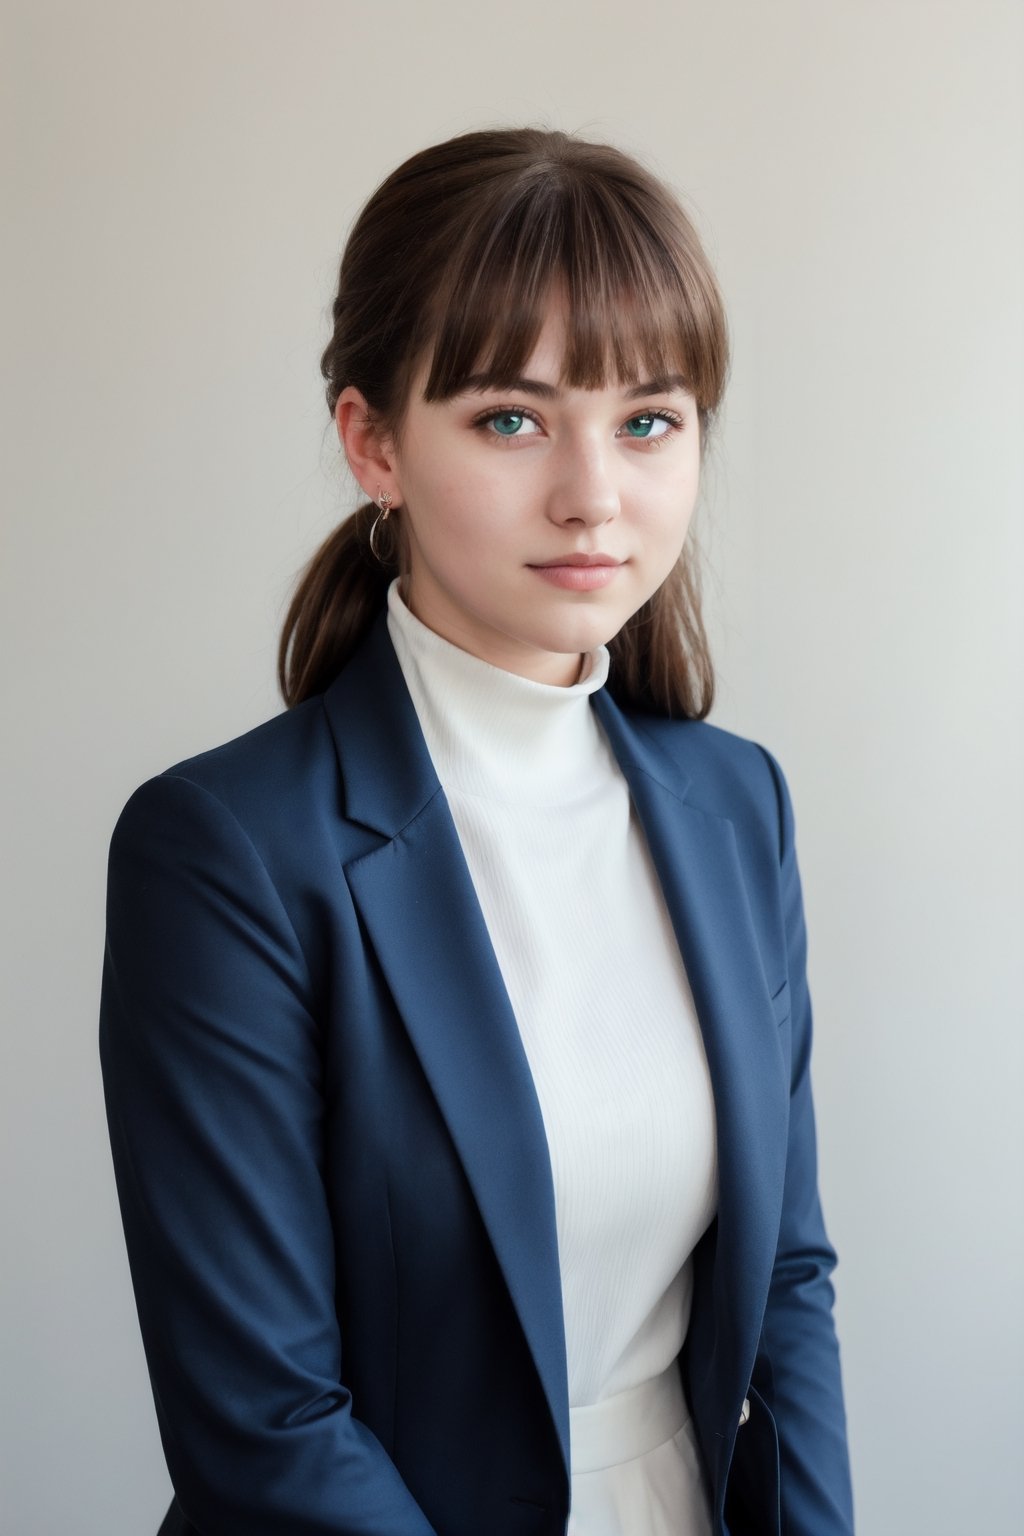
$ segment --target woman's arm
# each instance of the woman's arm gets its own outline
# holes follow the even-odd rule
[[[111,846],[100,1040],[109,1127],[131,1268],[165,1453],[179,1502],[196,1530],[215,1536],[431,1536],[431,1527],[381,1445],[353,1413],[334,1304],[334,1242],[322,1175],[324,1134],[319,1028],[299,941],[265,867],[243,828],[213,794],[173,773],[144,784],[122,812]]]
[[[782,1530],[789,1536],[843,1536],[853,1531],[852,1501],[838,1348],[832,1315],[833,1293],[830,1276],[837,1260],[825,1233],[818,1193],[815,1129],[809,1070],[812,1022],[806,971],[806,936],[791,803],[784,777],[776,762],[766,753],[775,783],[780,819],[780,874],[792,1009],[790,1021],[780,1026],[791,1031],[791,1088],[788,1155],[780,1233],[763,1329],[763,1358],[758,1363],[770,1378],[770,1397],[779,1437]]]

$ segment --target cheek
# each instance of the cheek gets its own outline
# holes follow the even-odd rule
[[[677,553],[685,540],[692,518],[696,500],[696,480],[682,487],[678,485],[649,500],[645,509],[643,519],[651,543],[662,550],[673,550]]]
[[[499,545],[507,534],[514,532],[517,510],[521,509],[522,499],[511,495],[490,475],[475,465],[458,467],[446,462],[433,476],[420,476],[408,486],[407,499],[410,520],[422,545],[437,548],[444,546],[459,559],[472,547],[482,552]]]
[[[457,533],[466,515],[468,497],[463,477],[447,458],[432,462],[421,454],[416,461],[415,472],[407,472],[402,479],[402,493],[407,517],[418,541],[425,546],[440,538],[447,538]]]
[[[427,481],[421,480],[409,486],[406,516],[419,557],[438,575],[445,573],[448,580],[470,569],[477,569],[486,562],[489,553],[497,552],[501,530],[494,525],[492,499],[488,497],[486,486],[473,483],[468,477],[447,471]]]

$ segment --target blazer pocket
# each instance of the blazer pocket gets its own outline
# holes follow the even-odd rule
[[[789,1017],[791,1012],[791,994],[788,978],[783,981],[781,986],[773,994],[771,1000],[777,1026],[781,1026]]]

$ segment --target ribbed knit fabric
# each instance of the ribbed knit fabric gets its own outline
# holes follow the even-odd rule
[[[604,647],[586,657],[583,680],[568,688],[546,685],[497,669],[442,639],[409,613],[394,582],[389,593],[388,628],[435,767],[449,804],[534,1079],[547,1135],[554,1185],[571,1407],[586,1410],[655,1380],[671,1367],[684,1341],[692,1295],[692,1249],[714,1214],[717,1196],[713,1099],[699,1027],[677,943],[626,784],[589,703],[606,679],[609,659]],[[660,1516],[639,1516],[632,1506],[627,1536],[654,1536],[664,1528]],[[679,1536],[699,1529],[680,1508],[671,1527]],[[604,1496],[588,1472],[588,1508]],[[620,1518],[609,1513],[604,1531],[619,1531]]]

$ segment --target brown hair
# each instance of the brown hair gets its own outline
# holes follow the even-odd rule
[[[334,332],[320,362],[331,412],[348,384],[360,389],[380,427],[397,442],[413,377],[428,358],[425,398],[438,401],[459,394],[472,374],[500,389],[520,375],[536,344],[554,293],[567,298],[567,342],[561,377],[568,387],[599,388],[611,377],[625,384],[682,373],[697,402],[703,443],[724,389],[729,351],[721,295],[693,227],[672,193],[638,163],[616,149],[557,132],[523,129],[473,132],[423,150],[392,172],[361,211],[344,251],[333,309]],[[400,568],[401,538],[383,540],[384,564],[369,550],[369,533],[377,508],[367,502],[333,531],[304,571],[286,617],[279,652],[279,682],[289,707],[324,689],[348,659],[385,602],[387,587]],[[701,719],[712,706],[713,674],[700,608],[698,575],[689,542],[664,584],[610,642],[609,688],[621,703]]]

